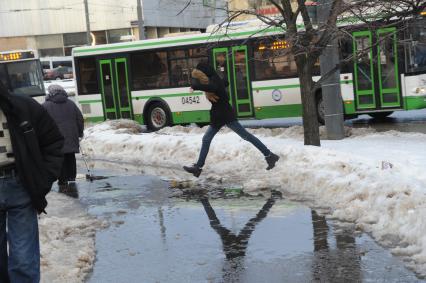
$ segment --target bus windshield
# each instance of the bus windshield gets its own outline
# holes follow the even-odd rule
[[[42,77],[41,67],[38,60],[28,60],[30,61],[12,62],[6,63],[0,65],[0,74],[7,74],[7,76],[1,76],[4,84],[16,95],[22,95],[35,96],[44,95],[45,92]],[[8,77],[8,80],[3,78]]]

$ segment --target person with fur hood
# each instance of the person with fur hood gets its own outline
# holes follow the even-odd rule
[[[274,168],[276,163],[279,159],[279,156],[271,152],[260,140],[243,128],[237,119],[233,109],[229,102],[229,97],[226,90],[228,83],[220,78],[216,71],[208,63],[200,62],[192,72],[192,80],[191,89],[204,91],[207,98],[212,104],[210,112],[210,124],[202,140],[202,145],[198,160],[193,166],[183,166],[184,170],[192,174],[196,177],[200,177],[209,149],[212,140],[219,131],[225,125],[239,135],[243,139],[253,144],[264,156],[267,163],[266,171]]]

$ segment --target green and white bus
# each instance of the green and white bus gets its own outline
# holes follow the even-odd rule
[[[92,122],[123,118],[136,120],[154,130],[170,125],[193,123],[208,123],[210,104],[202,92],[189,93],[191,70],[202,60],[208,61],[230,82],[228,91],[237,116],[242,119],[252,118],[259,119],[301,116],[302,110],[299,82],[293,55],[283,51],[288,47],[281,29],[260,27],[252,22],[241,22],[228,25],[226,33],[220,30],[212,32],[215,28],[209,28],[206,33],[97,46],[80,47],[73,49],[73,56],[79,104],[86,119]],[[397,26],[372,30],[352,25],[352,38],[340,41],[340,57],[344,58],[361,50],[369,49],[341,69],[341,95],[343,99],[345,115],[352,117],[362,114],[368,114],[374,117],[384,117],[395,111],[426,108],[426,17],[421,16],[410,20],[409,27],[400,31]],[[323,119],[321,90],[317,92],[319,120]]]

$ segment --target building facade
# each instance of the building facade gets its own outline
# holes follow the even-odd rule
[[[236,12],[241,11],[247,10],[260,15],[267,16],[276,16],[280,15],[278,9],[267,0],[228,0],[228,6],[229,14],[231,15]],[[256,18],[256,16],[252,14],[243,14],[239,16],[238,15],[237,20],[247,20]],[[295,10],[297,7],[297,0],[291,0],[292,9]]]
[[[0,51],[22,49],[32,49],[38,50],[40,57],[53,56],[69,56],[73,47],[87,45],[86,12],[83,0],[14,0],[12,1],[0,1]],[[226,20],[226,0],[142,0],[143,14],[146,38],[153,38],[162,37],[169,33],[198,30],[203,31],[209,25]],[[137,10],[137,0],[88,0],[88,5],[91,41],[89,44],[95,45],[135,40],[139,38]]]

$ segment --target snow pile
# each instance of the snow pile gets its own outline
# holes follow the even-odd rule
[[[409,266],[421,274],[426,276],[426,219],[421,216],[426,214],[426,179],[423,173],[426,162],[426,152],[424,148],[426,138],[425,134],[392,132],[388,133],[374,133],[374,131],[358,129],[346,130],[352,137],[341,141],[323,141],[321,148],[302,145],[300,139],[303,132],[298,126],[287,129],[263,129],[251,130],[274,152],[280,155],[281,159],[276,168],[269,172],[265,170],[266,164],[261,155],[254,147],[228,130],[221,131],[213,141],[206,165],[199,182],[218,180],[222,182],[242,182],[245,191],[254,193],[262,188],[275,188],[302,200],[310,200],[314,206],[332,208],[332,217],[353,222],[381,243],[390,247],[393,253],[403,256]],[[178,127],[164,129],[158,133],[142,134],[123,134],[118,132],[126,130],[114,128],[108,122],[96,126],[87,131],[83,144],[85,152],[96,158],[130,162],[137,164],[172,168],[176,174],[174,178],[192,178],[180,169],[182,165],[195,162],[200,148],[203,130]]]
[[[48,196],[48,200],[47,215],[42,214],[39,218],[41,253],[41,282],[84,282],[85,278],[92,269],[95,258],[95,231],[102,226],[101,222],[89,216],[76,200],[55,192],[51,192]]]
[[[91,134],[93,131],[98,132],[106,131],[111,130],[115,130],[116,133],[129,134],[136,134],[142,132],[142,128],[141,125],[130,120],[118,119],[120,120],[114,120],[110,121],[107,123],[97,124],[96,126],[88,128],[85,132],[87,134]]]
[[[304,131],[303,126],[294,126],[287,128],[266,128],[250,129],[249,131],[255,135],[260,136],[272,137],[285,138],[291,138],[301,140],[303,140],[304,136]],[[157,132],[157,134],[172,135],[178,136],[182,135],[193,134],[204,134],[207,128],[207,126],[203,128],[195,127],[191,127],[176,126],[172,127],[164,128]],[[344,130],[345,132],[345,136],[348,137],[364,136],[376,132],[373,128],[354,128],[345,126]],[[326,138],[327,135],[325,126],[321,126],[319,129],[321,139],[322,138]],[[221,129],[220,133],[226,133],[233,132],[229,129],[225,127]],[[102,128],[108,128],[109,122],[103,124]],[[109,129],[113,130],[114,126]]]

